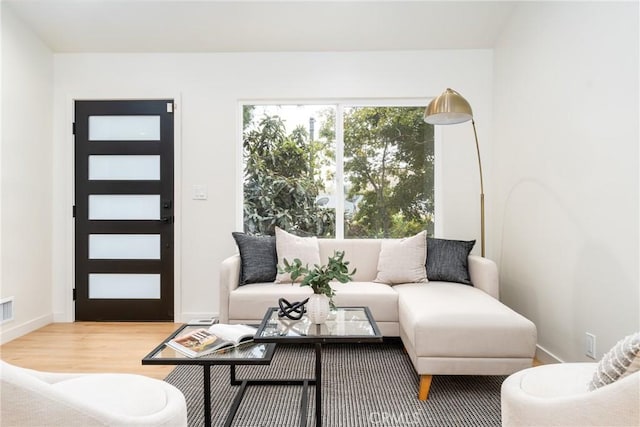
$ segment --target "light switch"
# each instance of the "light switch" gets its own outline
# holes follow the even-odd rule
[[[194,185],[193,188],[193,199],[196,200],[207,200],[207,187],[203,185]]]

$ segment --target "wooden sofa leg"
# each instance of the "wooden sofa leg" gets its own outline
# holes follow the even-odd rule
[[[420,401],[426,401],[428,398],[430,388],[432,380],[432,375],[421,375],[420,377],[419,394],[418,396]]]

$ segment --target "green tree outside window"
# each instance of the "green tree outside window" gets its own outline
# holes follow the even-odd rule
[[[432,236],[434,225],[434,192],[434,149],[433,128],[422,120],[423,108],[417,107],[345,107],[343,118],[344,140],[344,186],[345,190],[344,234],[346,238],[389,237],[405,237],[426,229]],[[319,204],[335,175],[332,169],[335,156],[335,109],[328,108],[320,115],[318,140],[313,139],[304,127],[298,126],[287,135],[283,120],[278,116],[265,116],[257,121],[253,116],[253,106],[244,106],[244,158],[245,162],[244,201],[245,231],[258,234],[272,234],[276,225],[300,235],[335,236],[335,211]]]

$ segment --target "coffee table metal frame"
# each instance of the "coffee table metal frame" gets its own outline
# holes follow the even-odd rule
[[[168,337],[158,346],[142,359],[142,365],[198,365],[203,367],[204,403],[204,410],[205,426],[210,427],[212,423],[211,408],[211,366],[218,365],[230,365],[230,384],[242,386],[237,392],[227,416],[224,426],[229,427],[234,419],[248,385],[292,385],[291,380],[264,380],[236,379],[235,365],[269,365],[272,360],[276,344],[267,344],[249,343],[241,345],[246,351],[249,347],[264,346],[264,353],[259,357],[232,357],[228,354],[235,351],[219,354],[215,353],[195,358],[189,358],[170,348],[165,345],[169,340],[182,333],[187,329],[195,329],[204,327],[200,325],[183,325]],[[299,381],[292,384],[299,385],[303,383]]]
[[[309,385],[315,385],[315,427],[322,427],[322,344],[331,343],[368,343],[383,342],[383,337],[368,307],[339,307],[332,311],[330,318],[325,324],[317,325],[310,324],[306,317],[296,321],[278,318],[279,307],[271,307],[267,311],[253,340],[258,343],[289,344],[315,344],[315,379],[292,380],[303,386],[300,408],[300,427],[306,426],[306,419],[308,402],[307,391]],[[341,321],[343,326],[350,320],[337,320],[339,312],[346,313],[351,312],[364,316],[365,320],[357,320],[365,325],[366,333],[359,334],[347,331],[343,328],[336,327],[331,330],[327,325],[337,326]],[[300,328],[296,331],[296,327],[305,321],[308,329]]]

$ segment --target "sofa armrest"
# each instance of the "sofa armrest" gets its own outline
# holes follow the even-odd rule
[[[228,323],[229,317],[229,298],[230,292],[237,288],[239,285],[241,262],[240,254],[236,254],[224,260],[221,265],[220,270],[219,308],[220,323]]]
[[[14,365],[4,361],[0,361],[0,376],[3,378],[19,378],[23,381],[37,384],[40,382],[50,385],[60,382],[78,378],[87,374],[81,373],[60,373],[39,371]]]
[[[480,289],[497,299],[499,299],[499,282],[498,271],[496,263],[489,259],[471,254],[468,258],[468,264],[471,281],[475,287]]]

